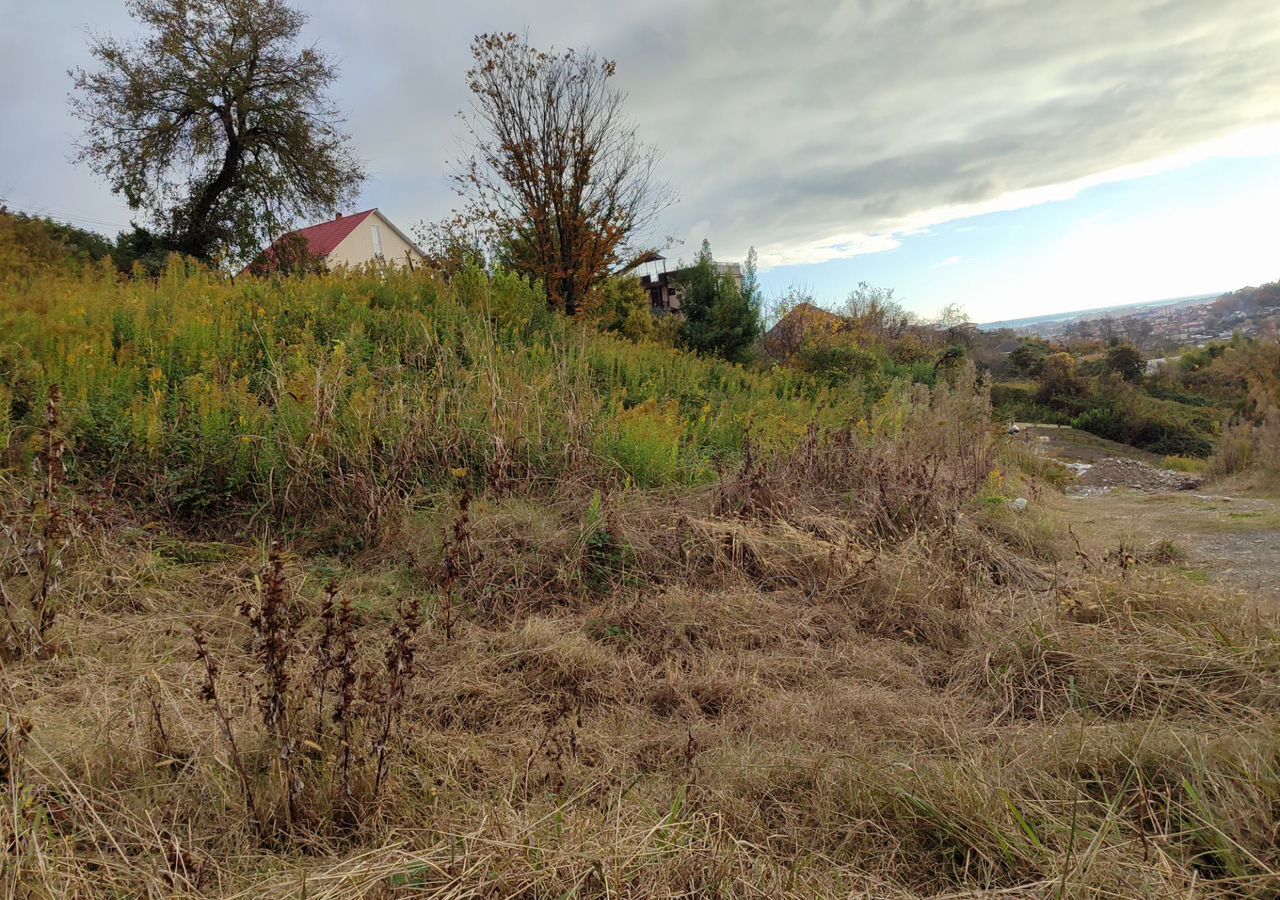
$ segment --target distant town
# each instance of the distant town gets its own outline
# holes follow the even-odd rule
[[[1250,287],[1220,295],[1201,295],[1147,303],[985,324],[979,327],[986,331],[1010,331],[1019,336],[1033,336],[1062,340],[1122,340],[1132,343],[1146,354],[1160,354],[1231,339],[1236,333],[1255,338],[1270,324],[1280,324],[1280,292],[1269,285],[1260,288]]]

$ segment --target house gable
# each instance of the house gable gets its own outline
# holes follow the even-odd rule
[[[333,251],[344,242],[361,223],[376,212],[374,209],[345,216],[338,216],[331,220],[291,232],[287,237],[291,235],[304,239],[311,254],[321,258],[328,258]]]
[[[327,262],[330,268],[341,266],[353,267],[378,262],[393,266],[416,265],[422,263],[423,257],[419,248],[379,211],[375,209],[370,211],[327,253]]]
[[[422,264],[424,255],[414,242],[375,208],[345,216],[340,215],[331,220],[286,233],[265,250],[258,260],[246,267],[246,271],[264,272],[279,268],[290,268],[300,255],[319,260],[330,270],[341,267],[357,267],[369,264],[386,264],[394,267]]]

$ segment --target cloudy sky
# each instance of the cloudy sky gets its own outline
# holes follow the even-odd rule
[[[648,0],[644,3],[384,0],[377,4],[308,0],[309,36],[343,62],[336,98],[372,174],[361,199],[404,226],[441,217],[456,203],[444,175],[456,154],[470,37],[479,31],[526,31],[537,45],[588,46],[618,61],[618,79],[643,136],[663,151],[662,174],[680,197],[660,226],[685,256],[706,236],[720,259],[740,258],[755,245],[768,291],[800,287],[833,304],[860,280],[895,288],[911,307],[927,313],[955,300],[979,320],[1214,291],[1280,278],[1280,4],[1273,0]],[[111,233],[129,222],[129,210],[69,158],[78,126],[67,114],[68,67],[87,63],[86,32],[131,33],[122,0],[0,0],[0,195],[14,208],[42,211]]]

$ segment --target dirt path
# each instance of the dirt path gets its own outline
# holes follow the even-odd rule
[[[1068,428],[1024,427],[1012,439],[1028,441],[1040,453],[1073,468],[1077,474],[1064,496],[1049,500],[1074,522],[1086,552],[1100,554],[1124,544],[1139,550],[1163,540],[1171,541],[1188,556],[1183,564],[1191,580],[1220,580],[1242,588],[1258,598],[1280,601],[1280,498],[1233,495],[1211,485],[1201,485],[1198,477],[1159,468],[1160,457]]]

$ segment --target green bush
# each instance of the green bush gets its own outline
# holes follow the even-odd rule
[[[661,405],[652,400],[619,412],[596,439],[596,449],[602,457],[617,466],[637,487],[652,488],[693,481],[712,472],[709,466],[685,465],[682,453],[684,427],[675,404]]]
[[[685,318],[681,331],[681,339],[685,347],[700,353],[712,354],[733,361],[742,361],[759,336],[762,328],[760,302],[754,276],[754,264],[749,257],[742,290],[731,277],[717,273],[709,242],[704,240],[694,266],[682,275],[682,308]]]
[[[856,378],[874,379],[882,373],[890,363],[883,353],[862,346],[840,334],[820,334],[806,340],[793,358],[794,362],[801,370],[820,378],[831,384],[844,383]]]
[[[1073,427],[1116,441],[1133,445],[1162,455],[1177,456],[1207,457],[1212,451],[1216,425],[1211,413],[1205,410],[1184,407],[1178,404],[1149,397],[1132,390],[1112,393],[1071,420]]]
[[[1139,350],[1131,344],[1125,343],[1120,343],[1109,348],[1105,360],[1105,372],[1113,373],[1128,382],[1137,384],[1142,382],[1145,372],[1145,361]]]
[[[637,278],[627,275],[610,278],[597,288],[592,305],[592,313],[602,329],[618,333],[633,340],[642,340],[653,336],[655,328],[650,299]]]
[[[1037,397],[1037,391],[1035,385],[1003,382],[991,385],[991,398],[994,416],[999,420],[1051,424],[1069,424],[1071,416],[1040,401]]]
[[[1073,418],[1070,423],[1075,428],[1115,441],[1128,443],[1132,441],[1134,434],[1133,428],[1134,424],[1125,414],[1111,406],[1098,406],[1087,410]]]

